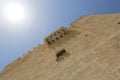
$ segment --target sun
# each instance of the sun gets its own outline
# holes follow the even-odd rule
[[[28,18],[28,15],[27,8],[23,3],[16,1],[8,1],[10,2],[6,2],[2,5],[1,9],[2,9],[1,13],[3,14],[1,14],[4,20],[9,23],[12,24],[16,25],[17,24],[22,24],[26,22]]]

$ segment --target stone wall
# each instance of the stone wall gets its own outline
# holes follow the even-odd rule
[[[120,78],[120,27],[120,23],[119,25],[120,19],[120,14],[107,14],[105,15],[101,15],[85,16],[80,19],[77,20],[71,24],[70,28],[66,29],[68,30],[68,34],[60,39],[55,41],[54,44],[53,44],[49,46],[48,43],[46,46],[46,41],[48,37],[46,38],[45,39],[45,43],[42,45],[36,48],[32,51],[32,53],[26,55],[26,56],[19,60],[14,62],[7,66],[7,67],[0,75],[0,80],[119,80]],[[63,59],[56,60],[58,57],[57,53],[60,53],[59,57]],[[66,53],[69,53],[69,56],[65,57]],[[57,30],[58,31],[62,29]],[[54,33],[57,31],[53,32]],[[52,35],[51,33],[50,36]]]

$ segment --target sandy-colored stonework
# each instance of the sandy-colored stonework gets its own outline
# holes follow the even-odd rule
[[[81,18],[77,20],[72,23],[71,24],[69,28],[65,28],[63,27],[54,32],[44,39],[44,44],[36,46],[33,50],[34,51],[29,51],[23,58],[19,58],[15,61],[8,65],[0,75],[0,80],[120,80],[120,14],[106,14],[104,15],[94,15],[81,17]]]

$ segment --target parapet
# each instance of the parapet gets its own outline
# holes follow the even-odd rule
[[[50,46],[56,42],[56,41],[61,39],[63,37],[68,34],[68,29],[64,27],[61,27],[61,28],[54,32],[44,39],[45,44],[49,47]]]

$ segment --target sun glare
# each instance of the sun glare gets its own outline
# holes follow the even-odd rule
[[[28,18],[28,12],[26,6],[19,2],[15,1],[10,1],[12,2],[8,1],[10,2],[6,2],[2,5],[1,9],[2,9],[1,13],[2,11],[2,16],[5,21],[11,24],[15,24],[14,25],[18,24],[22,24],[26,22]]]

